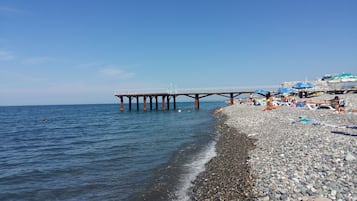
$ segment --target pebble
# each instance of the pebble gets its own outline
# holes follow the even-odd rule
[[[347,154],[345,158],[346,161],[352,161],[356,160],[356,158],[351,152],[347,152]]]

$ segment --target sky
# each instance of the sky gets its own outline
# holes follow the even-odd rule
[[[312,80],[329,73],[350,73],[357,74],[357,0],[351,0],[188,0],[64,0],[58,1],[36,0],[0,0],[0,105],[86,104],[97,103],[116,103],[120,100],[113,95],[119,92],[136,91],[150,91],[172,87],[176,89],[276,86],[285,81]]]

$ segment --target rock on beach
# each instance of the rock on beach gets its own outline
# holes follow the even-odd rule
[[[292,108],[285,106],[269,111],[262,111],[264,106],[255,106],[243,104],[237,104],[223,108],[220,122],[217,126],[220,136],[217,146],[217,156],[206,165],[206,171],[200,174],[194,183],[192,195],[192,200],[303,200],[308,201],[323,200],[357,201],[357,114],[345,112],[341,114],[333,111],[324,109],[312,110],[305,108]],[[350,106],[357,110],[357,94],[344,94],[342,96]],[[324,95],[314,99],[332,99],[332,95]],[[298,120],[303,118],[311,121],[302,123]]]

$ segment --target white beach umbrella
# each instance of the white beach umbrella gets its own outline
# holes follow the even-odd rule
[[[348,73],[343,73],[341,74],[340,74],[331,78],[328,82],[329,83],[336,83],[353,82],[357,82],[357,75],[355,75]]]

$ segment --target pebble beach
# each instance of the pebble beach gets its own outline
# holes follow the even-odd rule
[[[219,115],[220,120],[217,127],[220,138],[216,146],[217,154],[206,166],[206,171],[202,172],[194,182],[192,200],[280,200],[325,201],[331,200],[346,201],[357,201],[357,114],[349,112],[341,113],[326,109],[310,110],[306,107],[293,108],[285,106],[269,111],[262,111],[265,106],[256,106],[245,104],[236,104],[224,108]],[[357,108],[357,94],[340,94],[341,98],[345,99],[348,106],[346,110],[350,107]],[[309,99],[315,101],[332,99],[335,95],[324,95]]]

